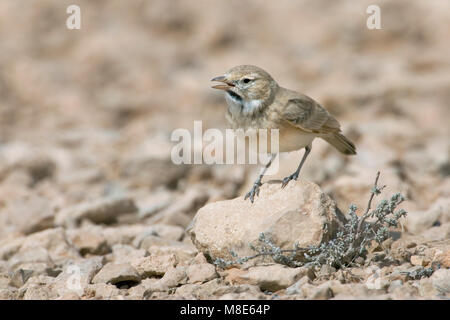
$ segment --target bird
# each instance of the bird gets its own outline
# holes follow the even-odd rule
[[[330,144],[343,154],[350,155],[356,155],[356,148],[353,142],[342,134],[340,124],[326,109],[313,99],[299,92],[281,87],[268,72],[256,66],[250,65],[240,65],[232,68],[222,75],[215,77],[210,81],[221,82],[211,88],[224,90],[227,107],[226,118],[234,129],[279,129],[279,152],[289,152],[305,148],[303,156],[295,172],[283,179],[280,187],[284,188],[292,180],[297,180],[301,169],[312,149],[312,143],[315,138],[321,138]],[[271,154],[268,162],[262,169],[251,189],[245,196],[244,200],[249,199],[253,204],[255,196],[258,196],[262,178],[277,154]]]

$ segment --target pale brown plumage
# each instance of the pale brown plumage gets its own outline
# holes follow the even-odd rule
[[[225,91],[228,105],[227,119],[234,128],[252,129],[279,129],[279,152],[287,152],[305,148],[305,154],[296,172],[283,180],[283,187],[292,179],[297,179],[300,170],[311,149],[312,140],[317,137],[322,138],[344,154],[352,155],[356,154],[355,145],[341,133],[340,124],[325,108],[311,98],[298,92],[280,87],[274,79],[265,71],[255,66],[247,65],[241,65],[233,68],[223,75],[211,80],[224,83],[212,87]],[[254,194],[258,194],[263,172],[256,181],[252,189],[247,195],[253,203]]]

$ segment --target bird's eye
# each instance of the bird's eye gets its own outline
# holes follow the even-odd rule
[[[248,78],[244,78],[242,81],[245,83],[248,83],[252,80]]]

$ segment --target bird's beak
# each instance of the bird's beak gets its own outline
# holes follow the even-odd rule
[[[225,84],[221,84],[212,86],[212,88],[216,89],[225,90],[225,91],[231,89],[229,88],[234,87],[234,84],[230,82],[228,82],[225,76],[219,76],[212,79],[210,80],[212,81],[216,81],[224,83]]]

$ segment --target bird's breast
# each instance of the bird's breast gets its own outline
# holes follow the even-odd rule
[[[316,136],[315,134],[303,131],[303,130],[293,127],[289,127],[285,128],[281,128],[279,131],[279,152],[289,152],[301,149],[309,145],[313,141]]]

